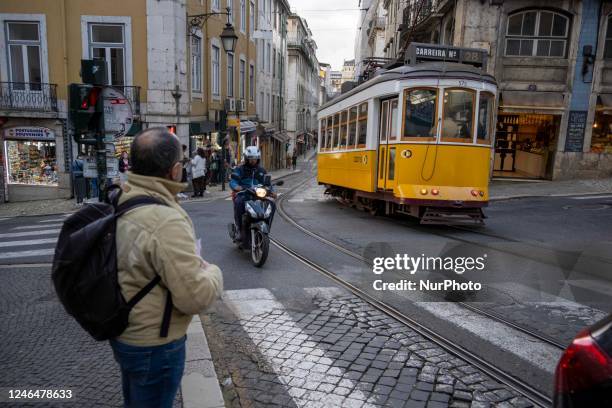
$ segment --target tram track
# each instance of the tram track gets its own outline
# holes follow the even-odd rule
[[[497,367],[484,359],[464,348],[455,344],[452,340],[441,335],[414,320],[395,308],[375,298],[368,293],[315,262],[302,255],[277,239],[271,238],[272,244],[289,256],[330,279],[377,310],[391,317],[441,348],[450,354],[474,366],[496,381],[512,389],[538,407],[549,407],[552,403],[551,398],[534,387]]]

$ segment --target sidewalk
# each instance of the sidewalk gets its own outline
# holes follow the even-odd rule
[[[600,179],[551,181],[545,180],[528,181],[518,180],[508,180],[496,179],[492,180],[489,190],[490,201],[496,201],[510,199],[532,197],[558,197],[579,195],[600,194],[612,194],[612,177]]]

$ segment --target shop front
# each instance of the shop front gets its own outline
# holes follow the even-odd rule
[[[612,154],[612,94],[600,94],[597,99],[597,103],[591,138],[590,152],[602,154]]]
[[[521,178],[530,179],[551,179],[553,175],[554,161],[558,143],[561,120],[563,112],[563,94],[543,92],[526,92],[512,91],[502,93],[500,100],[500,108],[497,118],[493,167],[493,177]]]
[[[8,126],[2,130],[2,147],[4,195],[6,201],[22,201],[44,199],[65,198],[70,196],[70,181],[64,169],[65,165],[63,161],[63,146],[61,136],[61,127],[57,129],[40,126]]]

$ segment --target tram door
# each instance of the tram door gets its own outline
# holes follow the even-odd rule
[[[393,190],[395,186],[395,160],[396,148],[394,144],[397,140],[398,136],[398,98],[381,101],[379,128],[379,140],[378,163],[378,182],[377,184],[378,190]]]

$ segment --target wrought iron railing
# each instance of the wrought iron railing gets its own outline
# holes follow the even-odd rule
[[[0,110],[11,111],[26,111],[49,112],[58,112],[57,97],[57,84],[41,83],[13,82],[0,82]]]
[[[118,90],[124,94],[130,103],[132,107],[133,113],[135,115],[140,115],[141,111],[140,100],[140,86],[124,86],[112,85],[112,87]]]

